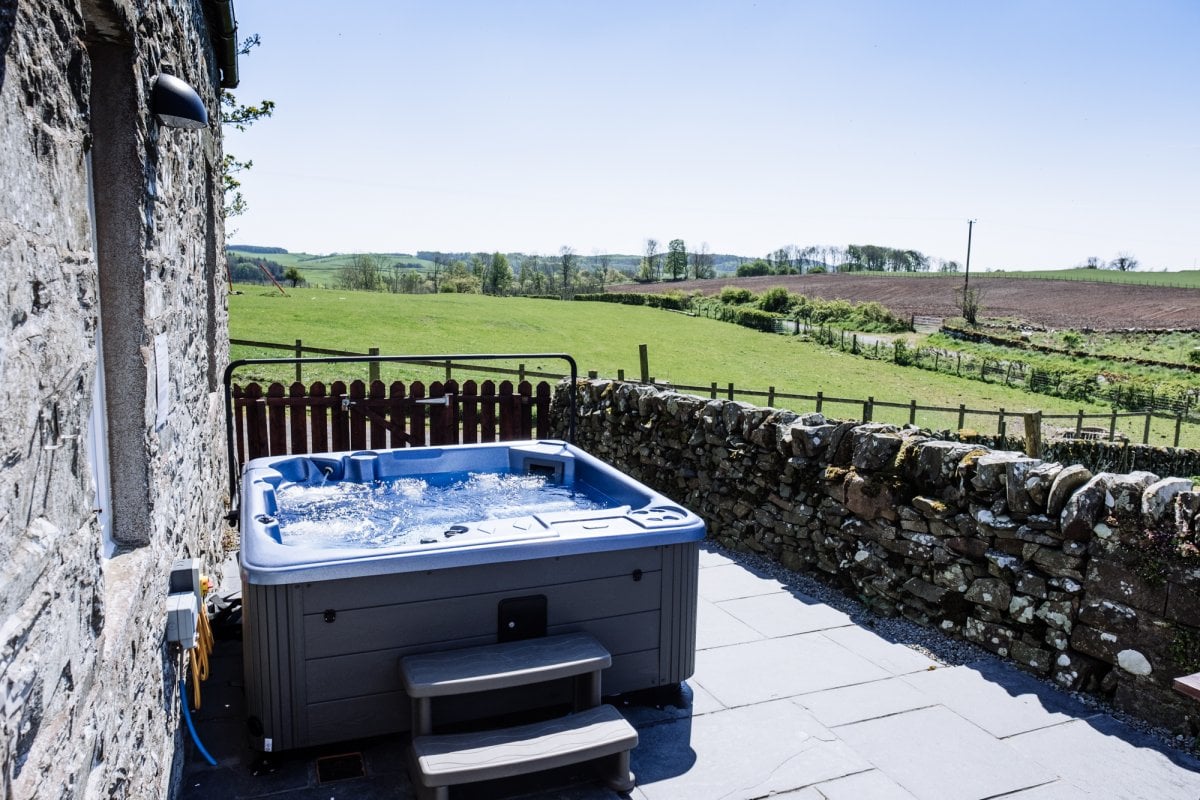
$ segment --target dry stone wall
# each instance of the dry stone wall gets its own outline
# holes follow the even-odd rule
[[[180,745],[177,670],[164,642],[166,574],[174,558],[198,555],[210,564],[220,556],[225,471],[221,399],[212,376],[228,360],[224,295],[216,268],[221,225],[219,124],[202,131],[161,130],[149,114],[150,79],[167,65],[198,90],[212,115],[220,107],[203,8],[200,0],[0,0],[0,366],[0,639],[0,798],[153,798],[169,796]],[[113,477],[115,493],[109,505],[94,490],[88,450],[94,381],[102,359],[107,369],[111,454],[133,468]],[[98,256],[92,225],[105,214],[130,236],[110,245],[120,269]],[[97,511],[103,505],[115,521],[116,552],[106,555]],[[89,161],[96,177],[95,214],[89,204]]]
[[[692,509],[707,521],[710,536],[728,546],[769,555],[792,569],[819,573],[881,614],[902,616],[972,641],[1066,687],[1104,694],[1123,709],[1178,732],[1196,733],[1200,709],[1171,690],[1171,678],[1200,670],[1200,496],[1190,480],[1158,476],[1148,472],[1092,474],[1088,468],[1028,458],[1021,453],[937,440],[921,430],[852,422],[659,391],[653,387],[596,380],[578,383],[577,441],[584,448]],[[554,408],[561,431],[567,414],[566,388],[560,387]]]

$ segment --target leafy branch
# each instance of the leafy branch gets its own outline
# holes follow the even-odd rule
[[[272,116],[276,105],[274,101],[264,99],[256,104],[241,104],[230,90],[222,90],[221,95],[222,124],[242,132],[258,121]],[[223,156],[221,178],[225,201],[224,214],[226,218],[241,215],[247,210],[247,204],[241,190],[241,181],[235,176],[252,168],[253,164],[251,160],[242,161],[227,151]],[[248,55],[253,49],[261,44],[260,35],[255,34],[243,40],[238,47],[238,55]]]

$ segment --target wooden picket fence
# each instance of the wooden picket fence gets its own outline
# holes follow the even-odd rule
[[[348,384],[339,380],[330,384],[272,383],[264,389],[259,383],[232,386],[236,457],[239,464],[264,456],[516,440],[550,437],[552,385],[542,380],[539,384],[485,381],[478,385],[474,380],[424,383],[416,381],[410,383],[355,380]]]

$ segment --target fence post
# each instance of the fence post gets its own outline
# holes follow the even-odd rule
[[[640,369],[641,383],[645,384],[649,382],[648,352],[648,348],[647,344],[639,344],[639,351]]]
[[[935,355],[934,372],[938,371],[939,367],[940,351],[934,350]]]
[[[295,357],[298,359],[303,357],[302,339],[295,339]],[[295,363],[295,381],[302,384],[302,365],[299,363]]]
[[[1026,413],[1023,417],[1025,433],[1025,444],[1026,454],[1033,458],[1040,458],[1041,452],[1041,423],[1042,411],[1036,411],[1031,413]]]
[[[1002,439],[1006,436],[1006,415],[1005,408],[999,408],[998,423],[998,437]],[[1003,448],[1003,441],[999,444]]]
[[[1084,409],[1079,409],[1078,411],[1076,429],[1076,436],[1077,438],[1081,436],[1084,419]]]
[[[852,345],[851,350],[852,354],[859,354],[859,349],[857,333],[853,333],[852,336]]]
[[[774,386],[769,386],[768,391],[767,406],[770,408],[774,408],[775,400],[775,391],[776,391]]]
[[[1183,419],[1183,413],[1177,413],[1176,418],[1174,441],[1173,447],[1179,448],[1179,446],[1181,435],[1181,427]]]
[[[962,355],[960,351],[957,355],[957,362],[956,375],[961,377],[961,371]]]
[[[1148,444],[1150,433],[1152,418],[1152,412],[1147,410],[1144,426],[1142,442],[1144,444]]]
[[[821,414],[823,406],[823,392],[818,390],[816,398],[816,412]]]
[[[875,343],[875,358],[878,359],[879,355],[879,350],[880,340],[876,338]]]
[[[518,365],[518,383],[525,382],[526,378],[526,366],[523,362]]]
[[[378,361],[369,362],[369,381],[374,382],[380,380],[380,365]],[[380,352],[378,347],[370,347],[368,350],[368,356],[378,356]]]
[[[617,379],[620,383],[625,381],[625,376],[624,369],[620,368],[617,372]]]
[[[872,421],[873,411],[873,405],[874,401],[873,396],[869,396],[867,400],[864,402],[863,409],[863,422],[866,423]]]
[[[734,383],[730,382],[728,385],[728,399],[732,402],[735,398]]]
[[[445,380],[448,384],[452,379],[452,362],[449,360],[445,360]]]
[[[960,404],[959,408],[958,423],[958,430],[960,431],[964,428],[965,422],[965,417],[966,409],[965,404]]]
[[[1115,440],[1115,435],[1117,420],[1117,408],[1114,406],[1111,413],[1108,442],[1111,442]]]
[[[839,343],[840,350],[845,351],[845,329],[842,329],[840,333],[840,345]]]
[[[718,395],[718,385],[715,381],[711,383],[711,399],[717,399]]]
[[[598,372],[594,370],[589,370],[587,374],[588,374],[588,378],[593,380],[598,378]]]
[[[916,416],[917,406],[917,402],[915,398],[910,401],[909,425],[914,425]]]

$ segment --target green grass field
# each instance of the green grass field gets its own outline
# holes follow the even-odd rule
[[[309,346],[364,352],[375,346],[384,354],[511,352],[567,352],[576,358],[582,375],[594,370],[604,377],[616,377],[619,369],[632,379],[639,375],[639,344],[648,344],[650,374],[659,381],[698,386],[735,384],[735,388],[812,395],[819,391],[830,397],[867,398],[907,404],[914,398],[921,405],[1005,410],[1012,415],[1029,409],[1070,415],[1082,407],[1079,403],[864,359],[785,336],[759,333],[726,323],[643,307],[452,294],[408,295],[309,289],[292,290],[287,297],[255,286],[240,286],[242,293],[229,297],[231,338],[290,344],[300,338]],[[365,365],[307,367],[304,380],[366,378]],[[237,372],[240,378],[292,380],[294,368],[253,366]],[[383,379],[442,379],[440,370],[387,367]],[[916,423],[936,429],[957,427],[957,414],[920,412]],[[862,406],[828,403],[824,411],[831,416],[858,417]],[[1170,443],[1174,426],[1156,419],[1152,437],[1153,443]],[[233,358],[285,356],[285,352],[233,347]],[[995,418],[968,414],[965,427],[994,432]],[[907,423],[907,410],[877,410],[876,421]],[[526,362],[529,370],[563,372],[561,362]],[[776,406],[812,411],[813,402],[778,400]],[[1131,436],[1140,437],[1141,420],[1123,421]],[[1200,432],[1187,432],[1186,446],[1200,446]],[[1107,406],[1083,405],[1086,413],[1106,414]],[[460,380],[484,375],[455,375]]]

